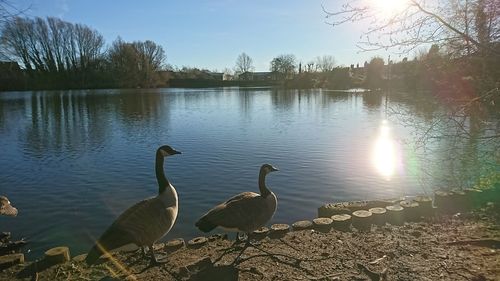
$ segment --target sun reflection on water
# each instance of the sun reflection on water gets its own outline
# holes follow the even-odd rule
[[[390,180],[394,174],[396,167],[396,157],[395,144],[393,140],[391,135],[390,128],[387,121],[384,119],[379,129],[379,133],[373,147],[372,154],[372,162],[374,166],[380,175],[384,177],[386,180]]]

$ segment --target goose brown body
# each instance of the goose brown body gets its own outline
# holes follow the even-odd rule
[[[163,146],[158,149],[156,157],[156,171],[159,188],[159,193],[157,196],[143,200],[135,204],[122,213],[104,233],[100,237],[87,256],[86,261],[89,265],[94,264],[99,257],[105,253],[129,244],[134,244],[141,247],[146,246],[152,250],[152,245],[170,231],[176,220],[178,212],[178,198],[176,190],[168,181],[164,175],[163,168],[163,158],[167,156],[180,153],[167,146]]]
[[[240,231],[250,233],[266,224],[271,219],[275,212],[277,207],[277,199],[274,193],[269,190],[265,184],[265,176],[270,172],[279,170],[268,164],[263,164],[260,170],[259,177],[259,184],[260,194],[253,192],[243,192],[216,206],[209,211],[198,220],[195,225],[202,231],[208,232],[218,227],[231,231]]]

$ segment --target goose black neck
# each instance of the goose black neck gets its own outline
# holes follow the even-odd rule
[[[261,169],[259,175],[259,189],[262,197],[267,197],[271,192],[267,187],[265,183],[265,179],[267,174],[265,172],[263,169]]]
[[[164,158],[159,149],[156,154],[156,161],[155,166],[156,176],[159,187],[159,194],[163,193],[166,189],[169,184],[169,182],[166,177],[164,171],[164,166],[163,168],[164,162]]]

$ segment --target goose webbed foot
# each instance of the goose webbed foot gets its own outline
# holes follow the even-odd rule
[[[241,261],[241,257],[243,253],[248,247],[252,246],[251,242],[250,241],[249,236],[247,236],[248,238],[242,249],[234,260],[231,264],[232,265],[239,263]]]
[[[144,246],[140,248],[141,254],[142,252],[143,257],[146,257],[147,256],[148,248],[147,246]]]
[[[168,262],[167,255],[157,255],[154,250],[152,245],[151,247],[150,245],[150,265],[152,266],[164,264]]]

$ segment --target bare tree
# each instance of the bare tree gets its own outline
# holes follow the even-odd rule
[[[375,50],[392,48],[401,53],[406,53],[424,44],[443,44],[460,45],[459,51],[463,51],[464,46],[468,48],[482,49],[499,53],[490,43],[500,40],[500,4],[498,0],[455,0],[433,1],[414,0],[402,1],[403,5],[386,16],[381,16],[381,11],[374,6],[365,1],[347,1],[339,11],[330,11],[324,7],[328,23],[335,26],[348,22],[364,22],[368,27],[362,36],[362,41],[357,45],[363,50]],[[471,29],[471,25],[476,27]]]
[[[99,77],[98,72],[102,70],[102,62],[104,42],[103,36],[96,31],[85,25],[69,23],[56,18],[36,18],[14,17],[4,23],[0,30],[0,43],[5,59],[18,62],[31,79],[32,87],[85,87],[89,86],[88,82],[94,83],[95,79],[90,79],[90,76]]]
[[[324,56],[319,57],[321,56],[316,57],[315,61],[317,70],[321,71],[322,72],[328,72],[333,71],[333,70],[335,67],[335,59],[333,56],[329,55],[322,55]]]
[[[100,58],[104,44],[103,36],[96,31],[86,26],[78,24],[75,25],[55,18],[48,18],[45,20],[41,18],[30,19],[26,18],[16,17],[5,23],[1,31],[1,44],[10,59],[22,62],[25,69],[49,73],[65,72],[78,70],[84,72],[88,71],[92,63]]]
[[[240,74],[254,70],[253,62],[252,58],[248,56],[245,52],[242,52],[237,58],[235,68],[235,72],[236,74]]]
[[[23,14],[27,11],[28,11],[30,7],[22,8],[8,0],[0,0],[0,26],[4,23],[15,17],[19,16]]]
[[[426,99],[422,102],[428,110],[425,120],[421,121],[403,108],[392,108],[391,112],[402,123],[418,132],[417,142],[413,145],[419,149],[423,175],[427,178],[438,178],[443,185],[459,187],[471,186],[484,178],[493,177],[500,181],[497,176],[490,176],[497,174],[500,156],[500,127],[498,121],[500,99],[499,80],[500,74],[498,68],[500,61],[500,0],[448,0],[438,1],[408,0],[401,6],[382,16],[376,6],[369,4],[377,1],[350,1],[345,3],[339,11],[330,11],[324,7],[328,23],[335,26],[349,22],[363,22],[367,27],[358,46],[363,51],[387,49],[403,54],[419,48],[433,44],[428,54],[421,56],[416,66],[433,78],[429,79],[433,86],[433,94],[419,94]],[[440,106],[432,106],[438,100]],[[417,100],[420,96],[411,96]],[[437,95],[438,99],[432,98]]]

